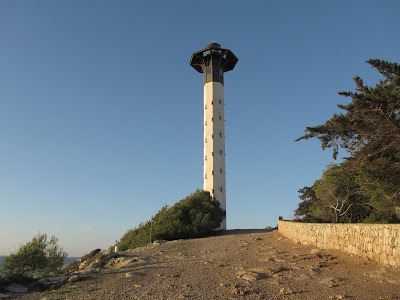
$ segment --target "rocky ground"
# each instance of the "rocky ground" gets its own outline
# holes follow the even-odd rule
[[[241,230],[243,231],[228,231],[226,235],[200,239],[175,241],[122,253],[111,253],[106,259],[98,259],[91,265],[83,264],[78,271],[79,263],[69,270],[69,282],[57,289],[20,295],[2,294],[0,299],[40,299],[44,300],[67,299],[214,299],[400,299],[400,269],[385,267],[374,262],[366,262],[352,256],[332,251],[319,250],[315,248],[294,243],[277,232],[255,231]]]

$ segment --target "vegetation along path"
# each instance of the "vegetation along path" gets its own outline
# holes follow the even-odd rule
[[[332,251],[319,250],[312,247],[296,244],[280,235],[278,231],[256,230],[235,230],[221,236],[197,239],[173,241],[159,245],[122,252],[120,257],[112,259],[96,273],[83,274],[80,281],[69,283],[58,289],[12,297],[19,299],[176,299],[358,299],[400,299],[400,270],[382,266],[374,262],[366,262],[352,256]]]

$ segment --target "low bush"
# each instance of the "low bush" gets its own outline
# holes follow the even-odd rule
[[[145,223],[141,223],[138,227],[128,230],[117,243],[118,248],[122,251],[148,245],[146,244],[150,242],[150,233],[151,229],[153,239],[173,240],[178,239],[205,237],[218,229],[225,218],[226,213],[221,207],[219,202],[212,198],[208,191],[198,190],[184,199],[178,202],[171,207],[165,206],[156,214],[152,220]]]
[[[49,241],[46,234],[37,234],[32,240],[23,245],[14,253],[5,258],[0,272],[8,279],[20,279],[34,277],[43,277],[57,274],[59,269],[63,264],[63,262],[67,255],[57,244],[58,240],[55,236],[52,236]]]

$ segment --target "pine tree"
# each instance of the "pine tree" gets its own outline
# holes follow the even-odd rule
[[[306,134],[295,141],[312,138],[318,138],[321,142],[323,149],[333,148],[333,158],[337,157],[339,148],[343,148],[350,154],[345,160],[357,175],[355,179],[360,188],[370,194],[371,202],[375,208],[369,219],[370,221],[389,222],[400,222],[400,66],[396,63],[391,63],[377,59],[367,60],[372,67],[377,69],[384,77],[374,88],[364,85],[363,81],[358,75],[354,79],[356,86],[356,92],[339,92],[340,95],[353,99],[348,105],[337,105],[346,113],[334,114],[332,118],[321,125],[313,127],[306,127]]]

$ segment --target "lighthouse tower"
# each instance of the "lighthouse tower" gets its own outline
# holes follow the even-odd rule
[[[224,114],[224,73],[233,69],[237,63],[238,59],[230,50],[221,48],[219,44],[213,42],[207,45],[205,49],[193,53],[189,64],[200,73],[204,73],[204,190],[210,191],[212,198],[220,202],[222,208],[226,211],[226,191],[225,168],[225,137]],[[226,230],[226,219],[221,225],[220,229]]]

